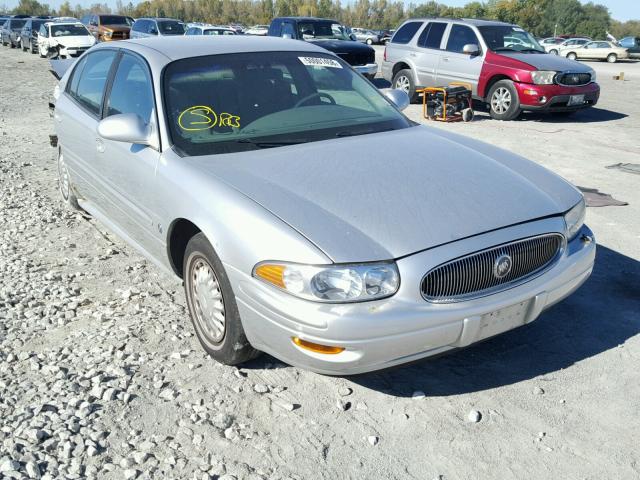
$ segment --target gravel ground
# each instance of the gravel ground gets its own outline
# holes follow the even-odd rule
[[[0,68],[5,78],[0,94],[0,462],[0,478],[322,479],[611,478],[639,478],[640,346],[640,191],[636,175],[602,168],[614,162],[638,162],[639,64],[626,66],[628,83],[602,79],[604,97],[598,108],[561,123],[542,117],[529,117],[518,122],[498,123],[480,115],[476,123],[445,126],[525,154],[581,185],[599,188],[631,204],[589,211],[588,219],[601,243],[595,274],[580,291],[530,325],[454,354],[392,370],[348,378],[325,377],[288,366],[266,355],[239,369],[218,365],[203,354],[191,330],[181,288],[89,217],[65,210],[59,200],[53,151],[47,141],[53,127],[46,107],[55,82],[47,71],[47,63],[36,56],[1,47]],[[418,119],[418,107],[411,106],[408,115]]]

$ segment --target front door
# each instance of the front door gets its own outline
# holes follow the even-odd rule
[[[483,65],[484,57],[482,53],[478,55],[469,55],[462,52],[465,45],[472,44],[477,45],[480,49],[480,42],[474,31],[468,26],[454,23],[449,30],[445,48],[440,57],[437,72],[437,81],[438,85],[447,85],[453,82],[461,82],[471,84],[473,95],[477,95],[477,87],[481,70]]]
[[[156,205],[155,174],[160,155],[159,151],[149,146],[105,139],[98,137],[99,147],[97,151],[96,165],[101,177],[105,183],[110,205],[109,217],[123,229],[129,237],[154,256],[158,257],[158,248],[162,248],[157,219],[154,215],[154,205]],[[112,85],[106,96],[103,117],[131,113],[135,114],[158,135],[157,122],[155,116],[155,105],[151,74],[145,60],[132,53],[124,53],[121,57],[114,75]]]

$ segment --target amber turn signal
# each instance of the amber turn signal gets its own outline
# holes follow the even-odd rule
[[[286,288],[284,281],[283,274],[285,269],[285,265],[263,264],[255,268],[255,275],[272,284],[282,288]]]
[[[302,348],[316,353],[327,354],[339,354],[345,350],[343,347],[329,346],[318,344],[301,339],[297,337],[292,337],[293,343]]]

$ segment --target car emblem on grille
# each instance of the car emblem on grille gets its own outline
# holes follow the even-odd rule
[[[493,274],[497,279],[501,279],[508,275],[512,268],[512,258],[507,254],[502,254],[496,258],[493,268]]]

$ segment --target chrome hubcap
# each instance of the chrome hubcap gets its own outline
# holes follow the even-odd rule
[[[68,200],[70,191],[70,185],[68,172],[65,164],[64,159],[61,153],[58,160],[58,168],[60,187],[61,194],[65,200]]]
[[[512,99],[511,94],[508,89],[504,87],[499,87],[493,94],[491,100],[491,105],[493,109],[496,113],[501,114],[505,113],[509,108],[511,104]]]
[[[221,341],[225,333],[225,310],[223,297],[218,280],[213,270],[207,261],[201,258],[198,258],[191,269],[191,295],[195,314],[198,322],[212,341],[217,342]]]
[[[410,83],[409,79],[405,76],[401,76],[396,79],[396,81],[395,88],[398,89],[402,90],[408,93],[410,88]]]

